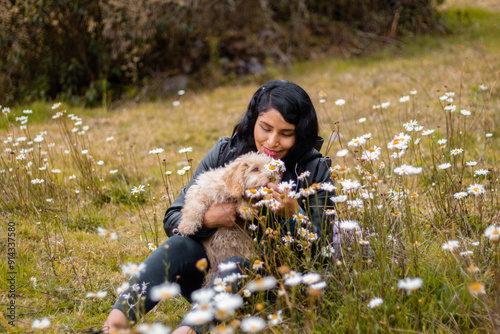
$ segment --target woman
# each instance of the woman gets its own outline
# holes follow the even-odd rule
[[[284,161],[287,168],[282,181],[295,181],[298,189],[308,187],[314,183],[326,182],[330,180],[330,160],[319,153],[323,139],[318,136],[318,122],[314,107],[307,93],[298,85],[282,80],[274,80],[260,87],[253,96],[244,117],[235,127],[231,138],[220,138],[216,144],[203,159],[194,173],[190,182],[166,212],[164,220],[164,227],[169,239],[145,260],[145,270],[134,282],[147,282],[146,298],[142,312],[136,308],[128,309],[127,303],[122,294],[110,313],[104,326],[111,328],[127,328],[130,320],[135,322],[140,315],[152,309],[157,303],[148,298],[151,287],[164,283],[165,278],[170,282],[177,282],[181,288],[181,294],[189,301],[192,292],[201,288],[205,275],[195,267],[199,260],[207,257],[204,249],[199,240],[213,234],[218,227],[232,227],[236,218],[234,203],[225,203],[213,204],[205,214],[202,228],[193,237],[187,237],[176,234],[181,215],[185,194],[198,175],[211,168],[219,167],[250,151],[256,151]],[[276,213],[287,226],[292,229],[295,221],[291,218],[299,212],[307,213],[312,223],[312,231],[324,240],[331,229],[325,224],[324,209],[329,205],[326,191],[319,190],[308,198],[293,199],[286,196],[281,196],[277,184],[271,183],[267,186],[274,189],[274,199],[280,202],[280,208]],[[180,325],[173,333],[194,333],[189,326]]]

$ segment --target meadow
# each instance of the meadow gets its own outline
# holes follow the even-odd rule
[[[335,216],[324,217],[328,226],[340,226],[343,248],[327,253],[321,266],[310,265],[300,276],[290,245],[274,234],[276,251],[285,265],[268,278],[278,295],[273,303],[259,289],[260,279],[250,276],[246,288],[253,290],[242,306],[221,321],[222,325],[213,332],[260,331],[271,333],[379,333],[396,332],[419,333],[492,333],[500,331],[500,256],[499,177],[500,67],[500,12],[481,9],[448,7],[442,12],[450,32],[445,36],[412,36],[369,57],[346,59],[323,59],[297,64],[288,70],[275,69],[275,76],[300,84],[312,98],[320,119],[321,135],[326,139],[321,153],[332,157],[332,183],[335,187]],[[162,224],[165,210],[187,182],[194,168],[219,137],[231,135],[232,129],[246,109],[248,101],[261,82],[251,84],[228,86],[209,91],[182,91],[172,100],[125,105],[116,109],[84,109],[59,103],[36,103],[26,106],[1,106],[0,135],[1,223],[2,272],[0,329],[9,332],[84,332],[101,326],[129,276],[121,269],[129,263],[138,264],[166,239]],[[174,329],[191,307],[178,295],[161,302],[141,323],[160,323]],[[16,327],[9,326],[9,261],[15,258],[16,284]],[[295,235],[293,242],[308,250],[315,241]],[[136,332],[152,332],[154,328],[136,327]],[[316,260],[306,251],[307,264]],[[268,264],[269,258],[252,258]]]

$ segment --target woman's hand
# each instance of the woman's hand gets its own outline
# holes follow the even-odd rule
[[[211,229],[219,227],[232,227],[235,221],[236,217],[236,203],[213,203],[204,215],[202,229]]]
[[[274,183],[268,183],[267,187],[274,190],[273,194],[273,198],[280,203],[279,209],[275,211],[276,214],[283,218],[288,220],[292,219],[295,214],[297,214],[299,207],[298,200],[288,197],[287,190],[283,193],[280,192],[278,186]]]

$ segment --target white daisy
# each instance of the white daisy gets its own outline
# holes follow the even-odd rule
[[[383,303],[383,299],[378,297],[371,299],[368,304],[368,307],[373,308],[371,309],[381,306]]]

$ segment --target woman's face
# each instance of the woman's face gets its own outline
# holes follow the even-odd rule
[[[295,125],[286,122],[280,113],[276,109],[271,109],[260,114],[257,119],[254,129],[255,144],[259,153],[263,153],[276,159],[283,159],[296,142],[295,129]]]

